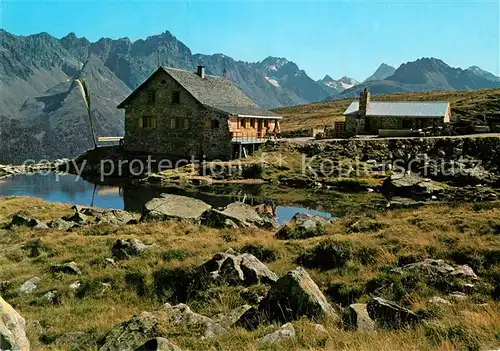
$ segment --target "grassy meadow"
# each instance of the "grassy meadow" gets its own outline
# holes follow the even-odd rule
[[[471,118],[483,120],[485,117],[500,121],[500,89],[480,89],[482,90],[462,91],[447,91],[425,92],[390,94],[373,96],[371,101],[448,101],[451,103],[452,115],[453,120],[467,119]],[[283,120],[282,127],[283,131],[291,131],[295,130],[329,126],[335,122],[344,120],[343,113],[349,105],[349,104],[358,99],[346,99],[326,102],[320,102],[297,106],[278,108],[273,111],[283,116]]]
[[[264,284],[247,288],[223,286],[215,287],[186,296],[182,294],[178,283],[189,278],[189,272],[211,258],[215,253],[229,249],[251,252],[263,260],[270,269],[280,276],[302,263],[336,310],[353,302],[366,302],[377,288],[391,286],[382,294],[426,318],[422,324],[410,329],[369,332],[345,330],[339,322],[300,320],[294,323],[298,337],[267,348],[277,350],[476,350],[499,348],[500,343],[500,305],[499,301],[500,267],[500,202],[486,204],[429,205],[422,208],[373,212],[343,217],[326,228],[326,235],[303,240],[277,240],[274,231],[255,229],[217,229],[171,221],[122,226],[107,225],[79,228],[69,232],[23,228],[0,229],[0,294],[28,320],[28,333],[34,350],[51,350],[53,341],[62,334],[77,331],[89,332],[98,340],[116,324],[144,311],[156,311],[164,303],[186,302],[194,311],[210,317],[252,302],[254,298],[269,289]],[[391,268],[428,258],[444,258],[449,263],[470,265],[480,278],[473,293],[466,299],[450,306],[429,304],[431,296],[447,297],[447,293],[416,278],[409,282],[388,273]],[[186,350],[250,350],[267,349],[254,341],[273,330],[278,326],[265,325],[252,332],[233,327],[228,334],[205,340],[177,328],[167,326],[163,332],[169,340]],[[12,197],[0,199],[0,222],[8,223],[13,215],[19,211],[35,218],[47,220],[73,213],[68,205],[54,204],[31,198]],[[137,238],[152,246],[140,257],[117,262],[116,266],[107,263],[105,258],[111,257],[111,247],[118,238]],[[344,260],[335,267],[327,267],[302,259],[313,256],[317,246],[329,247],[333,245],[345,251]],[[80,277],[49,272],[50,265],[74,260],[84,273]],[[44,293],[57,288],[61,298],[57,305],[40,305],[36,303]],[[28,279],[36,276],[42,279],[37,291],[31,294],[20,293],[18,289]],[[78,279],[84,287],[75,292],[68,287]],[[316,331],[315,322],[324,324],[328,333]],[[101,283],[109,284],[104,290]]]

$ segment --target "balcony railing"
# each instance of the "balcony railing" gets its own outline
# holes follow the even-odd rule
[[[275,136],[272,135],[272,133],[266,135],[266,131],[235,131],[231,132],[233,142],[246,142],[250,143],[253,142],[257,143],[261,142],[265,142],[268,140],[275,139]]]

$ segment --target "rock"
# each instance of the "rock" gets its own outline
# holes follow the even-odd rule
[[[114,257],[121,260],[125,259],[129,259],[133,257],[140,256],[144,250],[146,250],[149,246],[144,244],[138,239],[133,238],[131,239],[120,239],[116,241],[112,248],[112,253]]]
[[[295,330],[292,324],[291,323],[287,323],[280,327],[281,328],[274,332],[266,335],[262,338],[256,341],[260,344],[273,343],[278,343],[288,339],[294,339],[296,335]]]
[[[106,211],[101,214],[97,215],[95,219],[96,223],[105,223],[115,225],[121,225],[136,224],[138,221],[136,217],[130,213],[126,211],[114,210],[109,210],[111,211]]]
[[[400,306],[394,302],[377,297],[374,297],[367,305],[367,309],[369,317],[376,322],[376,325],[383,328],[391,328],[395,329],[415,324],[419,322],[420,318],[412,311]]]
[[[347,307],[344,311],[344,323],[348,329],[352,329],[366,331],[371,331],[375,330],[375,323],[370,316],[367,309],[367,304],[358,303],[360,304],[352,304]]]
[[[273,283],[278,279],[276,275],[268,269],[268,267],[261,262],[253,255],[247,253],[237,256],[229,256],[222,264],[219,270],[218,275],[219,279],[231,285],[249,285],[258,284],[259,282],[266,283]]]
[[[382,188],[383,192],[400,196],[423,195],[431,196],[442,193],[445,189],[444,187],[427,179],[422,178],[416,175],[410,174],[406,173],[396,173],[385,179]]]
[[[184,304],[179,304],[173,307],[168,303],[164,305],[163,309],[166,313],[170,323],[192,330],[194,332],[201,333],[203,338],[211,338],[227,332],[228,330],[208,317],[192,312],[188,306]]]
[[[99,344],[103,346],[99,347],[99,351],[114,351],[118,350],[123,351],[133,351],[140,347],[150,339],[155,338],[158,325],[158,314],[146,312],[142,312],[140,315],[132,317],[130,320],[123,322],[115,326],[100,340]]]
[[[295,320],[302,316],[306,316],[312,318],[336,318],[338,317],[333,308],[327,301],[325,297],[318,287],[310,277],[306,270],[301,267],[298,267],[279,279],[275,284],[273,284],[267,295],[262,301],[259,306],[259,310],[272,320],[290,321]]]
[[[416,277],[421,277],[430,285],[443,289],[448,290],[456,288],[462,285],[463,281],[468,282],[478,280],[477,276],[469,266],[465,265],[454,267],[447,263],[441,259],[426,259],[419,262],[409,264],[392,270],[391,272],[402,274],[410,274]]]
[[[329,224],[330,224],[332,220],[328,218],[312,214],[296,213],[290,221],[282,228],[276,233],[276,238],[285,240],[292,239],[304,239],[317,236],[325,235],[326,233],[324,227]]]
[[[261,324],[267,321],[267,319],[263,312],[259,311],[256,307],[252,307],[246,311],[234,324],[235,327],[240,327],[244,328],[248,330],[254,330],[258,328]]]
[[[82,285],[82,282],[78,281],[75,282],[69,285],[69,289],[73,290],[74,291],[78,290]]]
[[[453,292],[448,295],[450,299],[451,299],[458,302],[464,301],[468,299],[467,295],[466,294],[461,292],[456,291],[454,292]]]
[[[67,231],[73,228],[78,226],[77,223],[73,222],[67,221],[61,218],[54,220],[49,222],[48,225],[50,228],[59,230],[63,231]]]
[[[314,328],[316,332],[327,334],[328,334],[328,331],[327,330],[323,325],[319,324],[314,324]]]
[[[37,287],[41,280],[41,278],[35,276],[35,277],[32,278],[23,283],[23,285],[19,288],[20,292],[28,294],[33,293],[37,288]]]
[[[70,262],[66,263],[57,265],[54,265],[50,268],[51,272],[56,273],[61,273],[73,275],[81,275],[82,273],[81,271],[75,262]]]
[[[9,350],[30,351],[30,344],[26,334],[26,323],[19,313],[12,308],[1,296],[0,299],[0,349],[5,350]]]
[[[252,308],[252,306],[248,305],[244,305],[230,311],[227,313],[221,313],[216,315],[212,318],[214,322],[218,323],[223,326],[223,327],[228,328],[235,324],[248,310]]]
[[[188,197],[170,194],[162,194],[161,197],[152,199],[145,204],[140,221],[165,220],[178,220],[196,223],[201,223],[201,218],[203,213],[211,208],[211,206],[200,200]]]
[[[74,206],[71,208],[76,212],[71,216],[62,217],[62,219],[68,222],[72,222],[77,224],[78,225],[82,226],[90,223],[91,221],[89,217],[89,216],[83,214],[78,211],[78,207]]]
[[[35,305],[42,306],[55,305],[60,303],[60,298],[56,289],[51,291],[49,291],[46,293],[39,299],[35,302]]]
[[[145,344],[135,350],[136,351],[182,351],[179,347],[174,344],[173,344],[166,339],[164,338],[159,337],[152,339],[148,340]]]
[[[64,334],[57,338],[53,345],[58,349],[62,349],[70,351],[82,351],[93,350],[97,349],[96,341],[92,335],[84,332],[70,332],[65,334]]]
[[[111,266],[116,266],[116,261],[112,258],[105,258],[105,262],[108,264],[113,265]]]
[[[236,202],[228,205],[222,210],[214,209],[210,209],[203,214],[202,220],[202,224],[205,225],[217,228],[231,228],[235,227],[246,228],[273,228],[277,226],[277,222],[273,217],[265,216],[261,216],[254,207],[240,202]]]
[[[22,215],[18,213],[14,215],[8,228],[11,228],[15,226],[23,226],[35,229],[48,229],[49,227],[44,223],[36,219],[27,217]]]
[[[438,296],[435,296],[431,298],[428,302],[432,304],[439,305],[451,305],[453,304],[449,301],[445,299]]]
[[[239,255],[235,255],[227,253],[217,253],[213,258],[202,265],[199,269],[198,279],[201,284],[213,283],[216,284],[243,285],[251,285],[260,283],[274,283],[277,279],[276,274],[269,270],[267,266],[260,261],[253,255],[246,253]]]

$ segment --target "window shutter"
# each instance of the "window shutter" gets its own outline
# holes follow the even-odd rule
[[[176,119],[172,118],[170,120],[170,128],[173,129],[175,128],[175,120]]]
[[[156,129],[157,125],[157,121],[156,117],[153,117],[152,120],[152,128]]]
[[[184,119],[184,129],[188,129],[188,119]]]
[[[211,128],[212,123],[211,120],[212,119],[206,119],[205,122],[205,128]]]
[[[143,117],[139,117],[138,122],[138,126],[139,128],[143,128]]]

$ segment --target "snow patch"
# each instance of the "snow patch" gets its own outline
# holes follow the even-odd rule
[[[271,84],[276,87],[280,87],[278,80],[271,78],[266,76],[265,79]]]

